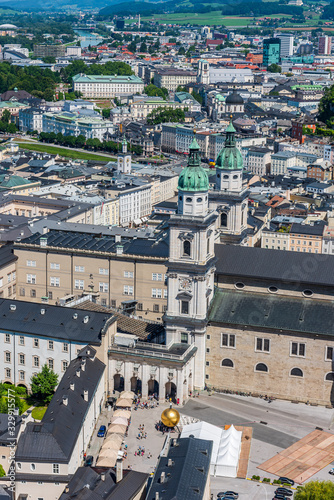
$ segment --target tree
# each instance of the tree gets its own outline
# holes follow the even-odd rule
[[[9,111],[10,110],[5,109],[2,115],[1,120],[2,122],[3,120],[3,122],[8,124],[11,117],[11,115]]]
[[[58,383],[58,374],[57,374],[45,364],[42,368],[41,372],[35,375],[31,379],[31,390],[33,395],[45,403],[49,403],[51,400],[55,391],[55,389]]]
[[[163,88],[160,88],[154,85],[154,84],[150,84],[144,88],[144,92],[149,96],[154,96],[161,97],[165,100],[168,95],[168,90]]]
[[[44,92],[44,99],[47,101],[53,101],[54,97],[54,90],[51,88],[46,88]]]
[[[86,139],[84,135],[80,134],[77,138],[76,136],[75,145],[76,147],[81,148],[85,145]]]
[[[158,107],[151,112],[147,116],[147,123],[150,125],[156,125],[161,123],[170,122],[183,122],[185,118],[184,110],[177,108],[178,109]]]
[[[274,63],[270,65],[269,65],[267,69],[269,71],[267,72],[277,73],[281,73],[282,70],[280,66]]]
[[[298,488],[294,498],[296,500],[334,500],[334,484],[330,481],[311,481],[303,486]]]
[[[102,111],[102,116],[107,119],[111,118],[110,117],[110,108],[104,108]]]
[[[185,55],[185,48],[184,47],[180,47],[179,52],[178,50],[178,55]]]
[[[0,463],[0,477],[5,477],[6,475],[6,474],[2,465]]]
[[[323,96],[320,101],[319,106],[319,119],[325,122],[333,116],[334,102],[334,85],[330,86],[332,87],[326,88],[326,89]]]
[[[132,42],[127,46],[129,47],[127,47],[130,52],[135,53],[137,49],[136,44],[134,41]]]
[[[56,58],[52,56],[46,56],[42,58],[43,62],[46,64],[55,64],[56,62]]]
[[[147,52],[147,44],[144,42],[142,42],[140,46],[140,52]]]

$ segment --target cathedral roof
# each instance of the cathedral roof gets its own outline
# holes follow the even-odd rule
[[[216,161],[216,168],[227,170],[243,170],[243,161],[242,156],[239,150],[236,145],[235,136],[236,131],[233,125],[231,120],[226,130],[226,138],[225,143],[223,148],[219,154]]]
[[[243,99],[237,92],[238,91],[233,91],[226,99],[226,104],[233,104],[237,105],[240,104],[244,104],[244,100]]]
[[[201,163],[200,155],[199,154],[200,148],[195,137],[195,135],[189,149],[189,156],[188,163],[187,167],[183,169],[179,177],[178,185],[178,189],[184,191],[195,192],[200,191],[200,192],[209,190],[209,183],[208,176],[204,169],[202,168]]]

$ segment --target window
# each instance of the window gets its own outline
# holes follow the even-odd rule
[[[20,296],[25,296],[25,288],[20,288],[19,293]]]
[[[36,290],[35,289],[31,289],[30,291],[30,295],[32,298],[36,298]]]
[[[157,312],[155,313],[159,312],[159,304],[153,304],[153,312]]]
[[[230,334],[222,333],[221,336],[221,347],[226,347],[235,348],[235,336],[234,334]]]
[[[50,358],[48,361],[48,365],[49,369],[52,369],[53,371],[54,367],[54,360]]]
[[[297,368],[292,368],[290,372],[290,376],[301,377],[303,377],[303,371],[301,369]]]
[[[255,367],[255,371],[260,372],[268,372],[268,368],[266,364],[262,363],[258,363]]]
[[[190,241],[187,240],[183,242],[183,255],[186,256],[190,256],[191,254],[191,245]]]
[[[52,291],[48,291],[47,295],[48,297],[48,299],[52,300],[53,298],[53,292]]]
[[[60,285],[60,278],[58,277],[50,277],[50,286],[59,287]]]
[[[244,288],[245,287],[244,283],[240,282],[236,282],[238,283],[234,283],[236,284],[234,285],[236,289],[240,289],[240,290]]]
[[[63,343],[63,352],[68,352],[69,350],[69,344],[67,343]]]
[[[23,371],[19,371],[19,377],[20,381],[24,381],[25,379],[25,372]]]
[[[166,298],[168,298],[168,290],[166,289],[164,289],[163,293],[163,297]]]
[[[222,227],[227,227],[227,215],[226,213],[222,213],[220,218],[221,226]]]
[[[10,363],[11,361],[11,353],[7,351],[6,353],[5,351],[5,362],[6,362]]]
[[[133,295],[133,286],[131,286],[125,285],[123,289],[123,293],[126,295]]]
[[[141,303],[137,303],[137,310],[139,311],[143,311],[143,304]]]
[[[132,278],[134,277],[134,273],[131,271],[124,271],[124,278]]]
[[[332,347],[327,346],[326,349],[326,355],[325,359],[328,360],[333,361],[333,358],[334,348]]]
[[[85,270],[84,266],[75,266],[75,272],[85,272]]]
[[[35,464],[32,463],[30,466],[30,467],[33,472],[36,468]]]
[[[305,348],[306,344],[304,343],[302,343],[292,342],[290,346],[290,355],[295,356],[300,356],[305,357]]]
[[[27,274],[26,278],[26,282],[29,284],[36,284],[36,275],[31,274]]]
[[[116,300],[112,299],[110,305],[112,306],[110,307],[116,308]]]
[[[234,368],[234,362],[230,359],[226,358],[222,360],[221,365],[223,367]]]
[[[163,275],[160,273],[152,273],[152,280],[155,281],[162,281],[162,279]]]
[[[6,378],[10,378],[11,376],[11,370],[8,368],[6,368],[5,371],[5,376]]]
[[[27,260],[26,263],[27,267],[36,267],[36,261],[31,260]]]
[[[25,365],[25,355],[23,354],[19,354],[19,364],[24,365]]]
[[[68,361],[62,361],[62,370],[64,373],[67,369],[68,365]]]
[[[270,352],[270,339],[256,338],[255,350],[258,351]]]
[[[189,301],[186,300],[182,300],[181,303],[181,314],[189,314]]]
[[[37,356],[33,356],[33,366],[35,367],[39,367],[39,357]]]
[[[326,374],[325,379],[326,381],[330,381],[333,382],[334,380],[334,372],[330,372]]]
[[[24,345],[25,343],[25,341],[24,336],[19,336],[19,345]]]
[[[162,289],[158,289],[154,288],[152,290],[152,298],[162,298]]]
[[[274,286],[270,286],[268,289],[269,292],[272,293],[277,293],[278,289],[278,288]]]
[[[59,464],[53,464],[53,473],[55,474],[59,474]]]
[[[181,343],[188,343],[188,334],[186,333],[181,333]]]
[[[50,269],[56,270],[60,270],[60,264],[56,263],[50,263]]]
[[[99,285],[99,291],[102,292],[107,293],[109,289],[109,287],[108,283],[104,283],[100,282]]]
[[[76,279],[75,282],[75,289],[78,289],[83,290],[84,288],[84,280],[80,280]]]
[[[11,281],[11,273],[7,274],[7,283],[10,283]]]
[[[99,268],[99,274],[102,275],[109,275],[109,271],[108,268]]]
[[[34,338],[33,341],[33,346],[37,348],[39,347],[39,340],[38,338]]]
[[[303,296],[308,297],[312,297],[313,295],[313,291],[308,289],[307,289],[302,292]]]
[[[49,350],[53,350],[54,348],[54,341],[48,341],[48,348]]]
[[[5,334],[5,341],[6,343],[10,343],[11,340],[10,335],[11,334]]]

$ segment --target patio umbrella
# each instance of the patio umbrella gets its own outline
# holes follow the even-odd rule
[[[116,450],[109,450],[114,453],[107,456],[107,455],[100,456],[96,464],[97,466],[110,467],[114,467],[117,459],[118,453]]]
[[[115,450],[120,450],[122,443],[123,439],[122,438],[119,434],[111,434],[110,436],[109,434],[109,439],[106,440],[103,445],[100,452],[103,456],[105,448],[106,449]],[[120,442],[119,440],[118,438],[120,438]]]
[[[108,430],[107,435],[107,436],[111,434],[123,434],[123,436],[126,431],[126,426],[124,425],[117,424],[115,425],[111,425]]]
[[[111,420],[111,424],[115,424],[126,425],[127,427],[128,423],[128,419],[124,417],[113,417]]]
[[[123,409],[118,409],[113,413],[113,417],[126,417],[124,418],[129,419],[131,416],[131,411]]]
[[[120,395],[119,397],[122,399],[131,399],[131,401],[134,397],[135,396],[134,392],[130,391],[123,391]]]
[[[132,405],[132,400],[128,399],[120,398],[116,401],[116,407],[126,408],[130,408]]]

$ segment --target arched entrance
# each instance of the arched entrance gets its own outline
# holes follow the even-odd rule
[[[166,389],[165,396],[167,400],[171,399],[173,403],[176,403],[177,397],[177,392],[176,385],[172,382],[167,382],[165,386],[165,391]]]
[[[124,390],[124,377],[119,374],[115,374],[113,378],[114,378],[114,390],[120,392]]]
[[[159,399],[159,383],[154,379],[150,379],[148,382],[148,394],[149,396],[152,395],[157,399]]]
[[[130,381],[131,383],[131,391],[138,395],[142,393],[142,381],[138,378],[134,376],[133,376]]]

